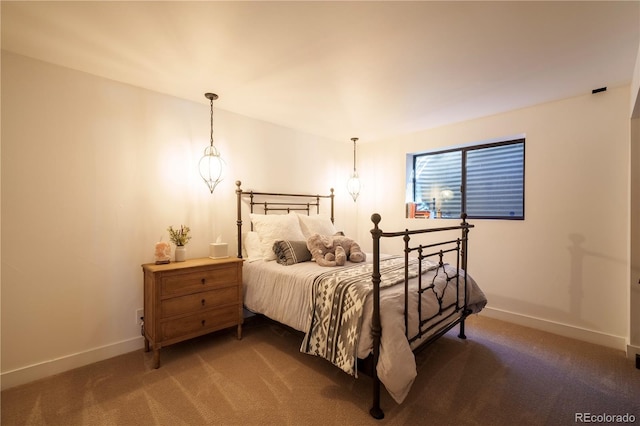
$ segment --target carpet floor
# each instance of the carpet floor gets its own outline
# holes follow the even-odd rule
[[[260,317],[253,317],[245,324],[242,341],[235,338],[235,328],[205,336],[161,349],[161,368],[151,369],[152,354],[139,350],[34,382],[2,391],[0,408],[2,425],[380,425],[567,425],[585,423],[588,418],[592,424],[614,423],[625,415],[640,425],[640,371],[621,351],[566,338],[478,315],[467,320],[467,340],[458,340],[455,329],[416,355],[418,376],[406,400],[398,405],[383,389],[381,404],[386,416],[381,421],[369,417],[372,382],[368,376],[351,377],[322,359],[299,353],[302,334]]]

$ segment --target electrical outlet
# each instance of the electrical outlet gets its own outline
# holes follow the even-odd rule
[[[144,312],[143,308],[140,308],[135,311],[135,324],[137,325],[141,325],[143,321],[144,316]]]

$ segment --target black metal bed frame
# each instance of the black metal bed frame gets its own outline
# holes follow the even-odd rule
[[[404,244],[405,269],[404,288],[404,316],[406,336],[410,343],[419,339],[426,334],[432,333],[413,350],[418,352],[456,326],[460,325],[458,337],[465,340],[464,321],[471,312],[467,306],[467,275],[468,237],[469,229],[475,226],[466,222],[466,214],[462,214],[462,221],[459,226],[453,226],[393,232],[383,232],[379,227],[381,216],[376,213],[371,216],[374,227],[371,231],[373,242],[373,271],[372,275],[373,293],[372,333],[373,341],[373,349],[369,359],[363,360],[362,365],[367,364],[366,372],[372,377],[373,381],[371,416],[377,419],[384,419],[384,413],[380,406],[380,382],[376,369],[380,353],[380,341],[382,332],[380,316],[380,284],[381,280],[380,267],[380,239],[402,237]],[[236,181],[238,258],[242,258],[242,198],[249,198],[250,213],[253,213],[256,205],[266,214],[271,211],[304,211],[309,215],[313,207],[319,215],[321,199],[330,199],[330,219],[334,223],[334,191],[332,187],[329,195],[242,191],[240,181]],[[408,324],[409,264],[411,254],[418,260],[418,292],[422,293],[430,291],[434,292],[439,304],[439,311],[428,318],[422,318],[422,297],[419,297],[418,308],[419,328],[416,335],[410,337]],[[434,257],[438,258],[436,275],[444,270],[444,255],[455,252],[456,262],[455,274],[446,278],[449,282],[455,279],[456,302],[443,306],[444,293],[438,296],[434,289],[435,276],[430,283],[423,283],[422,260]],[[461,231],[460,237],[434,243],[411,245],[411,237],[419,235],[447,231]],[[272,197],[279,200],[288,199],[303,201],[269,201]],[[460,291],[464,291],[463,303],[460,303]]]
[[[381,216],[375,212],[371,217],[374,227],[371,231],[373,242],[373,271],[372,275],[373,293],[373,306],[372,327],[373,347],[370,373],[373,379],[373,401],[370,415],[378,420],[384,418],[384,413],[380,406],[380,381],[375,367],[378,361],[380,352],[380,341],[382,332],[380,318],[380,239],[385,238],[393,238],[402,237],[404,244],[404,311],[405,333],[410,343],[433,331],[431,335],[416,348],[414,352],[420,351],[459,324],[460,326],[458,337],[465,340],[464,321],[471,312],[468,307],[467,276],[468,238],[469,229],[475,227],[466,221],[467,214],[461,214],[462,221],[459,226],[454,226],[413,230],[406,230],[398,232],[383,232],[379,227]],[[427,318],[422,318],[422,297],[418,297],[418,313],[419,325],[417,334],[409,337],[408,314],[409,274],[410,254],[417,251],[418,279],[417,287],[420,294],[430,291],[434,293],[439,305],[438,312]],[[444,292],[439,296],[435,291],[434,282],[441,270],[447,277],[447,281],[455,280],[456,299],[454,303],[443,306]],[[411,246],[411,236],[459,230],[462,234],[459,238],[428,244],[419,244]],[[424,284],[422,270],[424,260],[435,256],[439,259],[436,273],[430,283]],[[456,263],[455,274],[448,276],[444,270],[444,256],[448,253],[456,253]],[[464,291],[463,303],[460,302],[461,291]],[[461,269],[464,273],[461,277]]]
[[[288,213],[292,211],[306,211],[308,216],[311,212],[312,207],[314,207],[318,215],[320,211],[320,203],[321,199],[330,199],[330,219],[333,224],[334,220],[334,189],[330,188],[330,195],[308,194],[276,193],[267,192],[245,191],[241,190],[241,181],[236,181],[237,209],[237,257],[242,259],[242,201],[243,197],[249,197],[249,201],[250,213],[254,213],[255,206],[261,206],[263,213],[267,215],[269,211],[285,211]],[[285,202],[264,200],[263,197],[278,197],[294,199],[302,199],[302,202]],[[256,196],[262,201],[255,201]],[[253,225],[251,222],[251,230],[253,230]]]

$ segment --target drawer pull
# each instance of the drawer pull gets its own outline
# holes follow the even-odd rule
[[[201,302],[202,306],[205,306],[205,299],[202,299]]]
[[[205,327],[205,322],[207,321],[203,320],[201,322],[203,327],[204,325]]]
[[[205,283],[205,278],[202,278],[201,281],[202,285],[206,284]]]

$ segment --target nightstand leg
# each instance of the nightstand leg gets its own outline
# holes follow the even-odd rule
[[[242,325],[240,324],[238,324],[237,329],[237,339],[240,340],[242,339]]]
[[[145,337],[144,340],[144,352],[149,352],[150,350],[149,340]]]
[[[158,349],[154,349],[153,354],[153,367],[154,369],[158,369],[160,365],[160,350]]]

